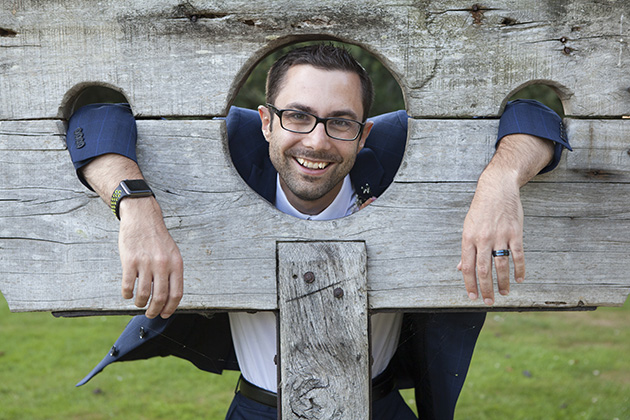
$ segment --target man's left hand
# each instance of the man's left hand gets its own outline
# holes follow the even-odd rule
[[[478,183],[474,197],[464,222],[462,241],[462,258],[457,268],[462,271],[467,292],[470,298],[474,301],[478,296],[477,279],[485,303],[491,306],[494,302],[494,294],[492,269],[494,259],[498,289],[501,295],[508,295],[510,287],[510,256],[492,256],[493,251],[509,250],[514,264],[514,277],[519,284],[525,278],[525,264],[523,246],[523,214],[518,183],[485,171]]]
[[[462,256],[457,268],[462,271],[468,296],[473,300],[478,298],[478,285],[485,304],[494,305],[494,292],[492,270],[493,260],[495,268],[499,293],[506,296],[510,289],[510,274],[509,255],[498,255],[493,257],[493,251],[509,250],[514,266],[514,277],[518,283],[523,282],[525,277],[525,264],[523,244],[523,212],[519,189],[524,185],[549,163],[553,156],[554,148],[553,142],[530,135],[514,134],[503,137],[490,163],[480,176],[472,203],[465,219],[462,238]]]

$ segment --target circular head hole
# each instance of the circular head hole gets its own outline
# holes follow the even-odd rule
[[[320,220],[343,217],[352,213],[382,194],[392,181],[402,160],[407,138],[407,118],[402,90],[394,76],[376,57],[358,46],[333,42],[306,42],[283,47],[264,57],[252,71],[236,97],[227,119],[228,140],[231,157],[236,169],[248,185],[283,212],[299,217]],[[332,215],[329,210],[336,206],[345,209]]]

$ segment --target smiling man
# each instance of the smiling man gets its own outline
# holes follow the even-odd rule
[[[273,64],[267,78],[267,104],[255,111],[232,108],[227,118],[229,149],[236,169],[253,189],[284,212],[303,219],[326,220],[348,216],[383,192],[392,181],[402,159],[406,140],[407,118],[403,110],[367,120],[373,97],[372,84],[365,70],[343,49],[328,45],[316,45],[293,50]],[[191,360],[198,368],[218,373],[225,369],[239,369],[242,373],[239,389],[228,412],[227,419],[276,419],[276,322],[274,313],[240,313],[218,314],[211,318],[193,314],[173,314],[183,294],[183,260],[164,224],[160,210],[135,161],[135,123],[127,105],[89,105],[78,110],[69,121],[68,147],[80,177],[109,204],[120,218],[119,248],[123,268],[122,293],[124,298],[136,297],[136,306],[147,307],[146,316],[134,317],[109,354],[80,384],[86,382],[111,362],[171,354]],[[420,418],[451,419],[485,315],[481,314],[436,314],[421,316],[383,313],[371,315],[372,395],[373,419],[412,419],[416,418],[397,391],[401,387],[414,387]],[[515,272],[521,274],[522,213],[520,209],[519,188],[543,168],[550,169],[556,165],[563,147],[562,139],[538,134],[539,121],[561,133],[561,119],[536,103],[513,104],[501,122],[502,138],[491,163],[481,176],[464,228],[462,267],[470,297],[476,299],[477,279],[473,269],[476,260],[486,264],[496,246],[514,250]],[[500,253],[495,262],[502,292],[509,288],[508,257]],[[492,275],[485,272],[478,277],[485,303],[492,304]],[[78,149],[71,134],[81,127],[85,144]],[[138,336],[139,329],[153,334]],[[510,124],[509,118],[517,119],[519,124]],[[127,192],[134,185],[139,191]]]
[[[372,100],[373,88],[367,73],[345,50],[326,46],[320,46],[295,50],[278,60],[270,70],[267,82],[267,105],[258,108],[262,132],[268,144],[268,157],[277,174],[275,199],[271,199],[279,210],[297,217],[314,220],[324,220],[343,217],[357,211],[360,205],[350,174],[372,128],[374,122],[366,121]],[[236,354],[242,374],[241,391],[235,398],[228,414],[227,419],[249,419],[253,410],[267,415],[259,418],[276,418],[276,410],[265,407],[262,396],[270,392],[273,400],[277,389],[277,367],[274,362],[276,354],[276,315],[269,313],[229,313],[230,325]],[[373,410],[375,419],[416,419],[395,388],[391,373],[385,371],[396,350],[402,322],[402,314],[375,314],[371,317],[374,389]],[[404,143],[404,135],[398,143]]]
[[[366,118],[361,97],[358,93],[362,92],[359,75],[341,70],[327,70],[303,64],[290,67],[282,79],[280,92],[275,92],[276,84],[270,81],[269,88],[274,89],[267,96],[276,105],[259,106],[263,134],[269,143],[270,158],[279,175],[279,183],[290,204],[303,214],[312,215],[319,214],[331,204],[341,190],[342,182],[354,165],[357,155],[364,145],[373,123],[369,122],[363,123]]]

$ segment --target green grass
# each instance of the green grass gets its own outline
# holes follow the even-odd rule
[[[222,419],[232,397],[237,374],[229,372],[221,376],[203,373],[187,362],[173,358],[113,364],[86,385],[79,388],[73,387],[105,354],[127,322],[129,317],[95,317],[71,319],[55,318],[46,313],[9,313],[5,300],[0,298],[0,419],[87,419]],[[458,405],[455,419],[630,419],[630,302],[622,308],[602,308],[594,312],[564,313],[490,313],[480,338],[469,375]],[[406,399],[412,403],[412,393],[405,392]]]
[[[593,312],[545,313],[490,313],[477,346],[470,373],[458,405],[456,419],[630,419],[630,299],[623,308],[601,308]]]
[[[222,376],[203,373],[188,362],[174,358],[159,358],[143,361],[119,363],[112,365],[86,385],[77,389],[73,386],[103,358],[128,321],[130,317],[55,318],[47,313],[10,313],[5,301],[2,297],[0,303],[0,419],[87,419],[91,420],[110,419],[222,419],[231,400],[238,373],[228,372]]]

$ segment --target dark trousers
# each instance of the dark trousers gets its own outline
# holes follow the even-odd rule
[[[277,420],[277,409],[253,401],[243,396],[239,392],[235,395],[228,412],[226,416],[226,420]],[[407,405],[398,391],[394,390],[385,397],[373,402],[373,407],[372,420],[418,420],[413,412]]]

